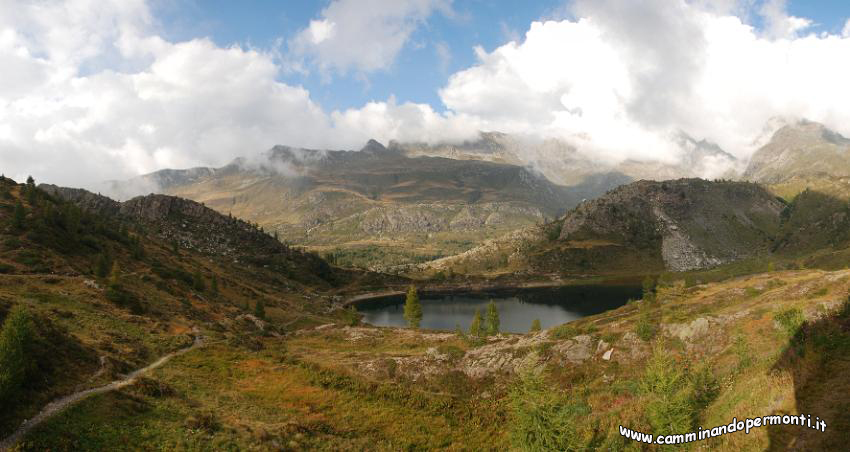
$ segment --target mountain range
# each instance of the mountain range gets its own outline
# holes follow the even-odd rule
[[[648,426],[666,406],[650,382],[676,380],[677,416],[719,426],[744,410],[817,412],[837,428],[823,432],[767,428],[736,437],[758,449],[803,443],[811,449],[836,450],[846,442],[842,421],[847,402],[839,388],[847,371],[850,271],[850,205],[845,198],[805,188],[781,198],[776,191],[797,180],[841,179],[843,169],[807,165],[806,147],[826,143],[821,158],[842,158],[843,140],[804,123],[792,123],[775,133],[747,171],[764,182],[692,179],[628,181],[579,200],[575,186],[556,185],[529,167],[503,162],[413,155],[372,142],[359,152],[307,151],[277,146],[260,161],[240,160],[226,167],[163,171],[135,181],[209,197],[201,201],[165,194],[146,194],[119,201],[83,190],[0,179],[0,305],[3,369],[21,369],[20,378],[0,380],[0,445],[29,450],[104,450],[129,441],[143,449],[207,449],[285,450],[510,448],[528,417],[544,435],[568,429],[569,441],[554,449],[622,449],[628,446],[617,425]],[[579,297],[583,287],[633,286],[643,280],[642,300],[543,331],[488,335],[364,325],[345,302],[401,292],[413,283],[426,293],[573,284]],[[424,263],[387,268],[401,276],[336,266],[340,251],[324,256],[280,241],[284,228],[241,218],[243,212],[270,219],[292,204],[302,207],[288,214],[305,215],[313,205],[352,210],[352,230],[341,229],[333,208],[313,228],[330,228],[342,240],[360,234],[409,238],[407,228],[433,227],[417,213],[429,209],[481,209],[498,205],[538,210],[524,226],[481,242],[471,239],[464,252]],[[421,240],[452,240],[443,233],[468,230],[483,235],[480,224],[456,215]],[[732,434],[705,441],[708,448],[741,449]],[[376,223],[356,212],[396,209],[402,213]],[[564,198],[576,204],[565,212],[559,207]]]

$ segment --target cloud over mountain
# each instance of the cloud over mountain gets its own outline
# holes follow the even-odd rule
[[[610,163],[626,159],[677,161],[683,153],[675,138],[681,130],[698,139],[707,138],[740,158],[753,153],[752,143],[772,116],[805,117],[850,136],[850,91],[845,88],[850,66],[849,34],[805,34],[810,21],[786,15],[782,2],[770,1],[757,10],[742,9],[739,3],[666,1],[578,1],[571,4],[569,19],[532,22],[523,38],[490,50],[476,48],[477,64],[452,74],[439,92],[445,111],[423,104],[384,99],[342,111],[326,111],[316,103],[307,89],[280,81],[296,58],[319,71],[373,71],[391,65],[413,30],[438,11],[448,11],[450,2],[421,0],[399,3],[377,15],[353,14],[348,1],[334,1],[293,39],[289,54],[238,46],[220,47],[208,38],[177,42],[165,38],[148,4],[141,0],[102,1],[76,0],[29,3],[0,0],[0,153],[0,167],[13,178],[31,174],[61,184],[86,185],[97,180],[123,178],[165,167],[221,165],[234,157],[258,152],[277,143],[316,148],[359,148],[367,139],[435,142],[475,137],[478,130],[496,130],[535,138],[558,137],[572,144],[581,152]],[[750,26],[750,15],[761,17],[764,27]]]

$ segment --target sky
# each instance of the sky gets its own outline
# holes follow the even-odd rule
[[[720,0],[553,0],[521,2],[490,0],[331,0],[327,1],[123,0],[0,0],[0,172],[20,180],[31,174],[39,181],[89,187],[103,180],[126,178],[164,168],[224,165],[236,157],[255,155],[277,144],[326,149],[359,149],[368,139],[434,142],[455,142],[476,137],[479,131],[500,131],[534,139],[555,138],[569,143],[587,156],[610,162],[626,159],[671,161],[682,154],[672,137],[679,132],[715,142],[734,155],[746,160],[771,117],[808,118],[850,136],[850,3],[844,1]]]

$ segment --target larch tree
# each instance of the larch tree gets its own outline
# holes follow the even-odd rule
[[[495,335],[499,333],[500,325],[500,320],[497,308],[494,301],[490,300],[487,307],[487,312],[486,316],[487,324],[487,335]]]
[[[417,290],[415,286],[411,285],[407,293],[404,308],[404,317],[408,324],[412,328],[418,328],[421,322],[423,315],[422,309]]]

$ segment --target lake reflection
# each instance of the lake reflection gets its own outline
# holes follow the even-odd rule
[[[454,330],[458,324],[466,332],[476,309],[480,309],[483,317],[490,299],[494,301],[500,315],[501,332],[528,332],[534,319],[539,319],[544,329],[622,306],[631,298],[636,299],[641,297],[641,288],[629,286],[569,286],[557,288],[537,289],[520,289],[487,293],[463,293],[444,295],[420,294],[423,313],[421,329]],[[378,326],[407,326],[403,316],[404,296],[370,300],[358,303],[357,308],[364,316],[364,322]]]

